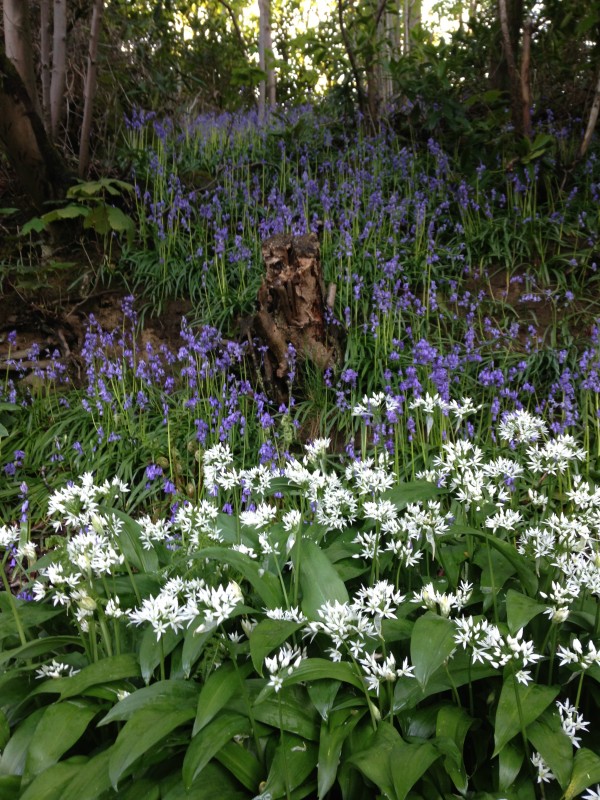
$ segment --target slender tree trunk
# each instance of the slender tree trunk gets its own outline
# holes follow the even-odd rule
[[[380,36],[382,43],[380,50],[383,57],[380,62],[379,69],[379,82],[381,99],[381,103],[385,106],[389,105],[393,99],[394,89],[392,74],[390,67],[392,61],[399,59],[401,55],[400,32],[398,23],[399,21],[398,14],[386,10],[383,15],[380,26]]]
[[[404,40],[404,53],[409,54],[411,47],[411,34],[414,29],[421,24],[422,15],[421,14],[421,0],[404,0],[403,18]]]
[[[93,111],[93,104],[96,91],[97,79],[97,56],[103,10],[103,0],[94,0],[91,24],[89,46],[88,61],[84,93],[84,109],[82,126],[80,136],[79,169],[79,177],[83,178],[87,172],[89,161],[89,141]]]
[[[265,118],[268,110],[274,108],[276,101],[276,82],[273,61],[271,26],[271,0],[259,0],[259,66],[266,76],[265,80],[261,81],[259,88],[259,115],[261,119]]]
[[[51,38],[52,28],[50,0],[40,0],[40,54],[41,70],[42,104],[43,118],[46,131],[49,134],[51,130],[51,104],[50,97],[51,75]]]
[[[31,43],[31,36],[29,20],[29,5],[28,0],[3,0],[3,15],[6,55],[14,65],[29,95],[33,108],[39,116],[41,112],[37,91]]]
[[[528,138],[531,138],[532,132],[531,107],[532,106],[531,91],[530,65],[531,57],[531,46],[533,27],[533,22],[531,18],[528,18],[525,23],[523,33],[521,56],[520,77],[523,134]]]
[[[583,159],[589,147],[597,122],[600,109],[600,74],[597,81],[597,82],[593,101],[588,120],[587,127],[578,152],[577,160]]]
[[[51,121],[51,133],[53,140],[57,137],[63,112],[66,81],[66,50],[67,28],[66,0],[54,0],[53,27],[52,65],[50,95]]]
[[[502,37],[503,52],[508,69],[511,115],[515,133],[519,136],[527,135],[524,128],[524,103],[522,75],[517,67],[516,47],[512,33],[513,20],[510,19],[506,0],[498,0],[499,17]],[[529,67],[527,63],[527,76],[529,72]]]
[[[25,192],[30,196],[36,209],[41,210],[45,201],[63,196],[71,178],[62,160],[49,141],[40,117],[36,112],[26,87],[19,74],[6,54],[0,49],[0,140]]]

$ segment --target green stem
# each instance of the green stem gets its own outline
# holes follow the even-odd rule
[[[580,704],[582,689],[585,672],[582,668],[578,685],[576,698],[575,702],[575,706],[578,710]]]
[[[494,611],[494,620],[496,625],[498,625],[499,617],[497,605],[496,592],[493,567],[491,557],[491,550],[488,542],[486,540],[486,545],[488,560],[488,565],[490,573],[492,600]]]
[[[1,567],[3,585],[7,595],[17,630],[20,641],[22,646],[27,643],[27,639],[19,617],[18,610],[16,605],[15,598],[12,592],[6,573],[6,564],[10,551],[7,550],[3,559]]]
[[[284,774],[286,793],[286,800],[291,800],[290,780],[287,753],[285,749],[285,737],[283,723],[283,717],[281,699],[280,693],[278,695],[278,706],[280,730],[280,745],[282,749],[284,769]]]
[[[530,768],[531,764],[529,745],[525,727],[520,695],[519,696],[518,682],[516,678],[516,668],[513,667],[513,672],[512,676],[513,680],[513,685],[520,726],[520,727],[526,758]]]
[[[160,641],[160,677],[163,682],[166,678],[165,663],[164,644],[164,640],[161,636]]]

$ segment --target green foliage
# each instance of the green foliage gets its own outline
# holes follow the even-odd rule
[[[112,232],[118,235],[124,234],[131,243],[136,228],[133,219],[119,208],[109,202],[108,198],[121,197],[123,193],[133,191],[133,185],[120,180],[109,178],[103,178],[99,180],[80,182],[67,190],[67,199],[76,201],[50,211],[39,217],[33,217],[19,229],[22,237],[34,232],[39,233],[48,229],[50,225],[61,221],[82,218],[84,230],[90,230],[103,237],[105,241]]]
[[[375,791],[398,800],[427,794],[433,784],[443,796],[481,791],[516,797],[543,774],[550,796],[573,798],[600,781],[598,737],[582,719],[595,693],[597,597],[582,585],[577,599],[565,556],[578,535],[571,523],[585,517],[596,488],[576,480],[577,492],[557,492],[586,456],[572,443],[549,437],[549,449],[562,442],[569,452],[543,489],[549,508],[541,517],[523,501],[540,476],[528,442],[501,446],[469,463],[456,463],[452,453],[475,451],[466,439],[431,455],[431,464],[449,480],[444,492],[425,480],[404,484],[377,472],[378,489],[366,495],[360,490],[367,473],[339,470],[324,458],[323,445],[309,445],[304,463],[288,464],[284,479],[271,472],[258,507],[224,526],[225,541],[202,547],[198,537],[224,499],[236,507],[246,482],[219,448],[203,455],[205,471],[219,452],[226,465],[216,477],[218,496],[207,494],[196,511],[181,508],[168,528],[160,529],[147,517],[133,518],[122,509],[126,491],[119,481],[99,487],[86,478],[56,494],[49,505],[67,535],[36,561],[34,575],[22,570],[22,581],[36,584],[37,601],[24,602],[4,592],[0,650],[0,777],[14,798],[93,798],[153,796],[204,797],[217,786],[223,797],[352,797],[366,800]],[[475,473],[486,473],[486,464],[521,465],[510,503],[520,512],[499,522],[497,506],[480,497],[478,505],[469,503]],[[554,536],[555,565],[542,556],[531,574],[531,548],[537,526],[550,533],[560,518],[562,534]],[[336,499],[325,491],[334,485],[353,515],[337,528],[326,523]],[[482,491],[492,497],[503,482],[488,466]],[[459,522],[447,513],[463,491],[468,505]],[[6,555],[21,532],[5,525],[1,538]],[[529,415],[522,423],[546,436],[541,423]],[[266,501],[272,510],[267,526],[260,519]],[[351,552],[356,569],[341,569]],[[94,530],[93,548],[84,543]],[[385,458],[378,469],[392,469]]]

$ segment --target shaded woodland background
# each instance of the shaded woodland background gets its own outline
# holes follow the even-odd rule
[[[241,0],[192,3],[185,0],[166,0],[156,3],[89,0],[3,0],[3,46],[0,52],[0,140],[3,149],[2,190],[3,200],[24,192],[39,211],[47,201],[62,197],[75,177],[106,175],[126,177],[129,169],[120,146],[123,119],[137,108],[152,109],[161,116],[256,109],[260,118],[281,108],[311,102],[330,107],[338,116],[374,131],[384,122],[399,135],[415,141],[432,137],[451,152],[457,150],[476,168],[481,148],[494,150],[506,161],[540,157],[552,143],[535,137],[536,122],[551,111],[557,131],[576,120],[582,129],[578,146],[559,167],[564,178],[588,149],[600,102],[600,11],[595,0],[528,2],[516,0],[438,2],[434,14],[424,17],[419,0],[387,0],[320,4],[318,21],[305,3],[261,0],[257,10]],[[446,29],[454,23],[454,32],[440,34],[440,22]]]

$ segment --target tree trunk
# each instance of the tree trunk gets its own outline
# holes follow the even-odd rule
[[[502,48],[508,72],[508,88],[510,97],[511,115],[513,125],[517,136],[529,136],[530,130],[529,112],[530,104],[529,72],[530,68],[530,49],[532,26],[532,21],[527,21],[521,65],[522,69],[518,69],[517,63],[518,41],[518,32],[515,40],[515,21],[509,9],[508,0],[498,0],[499,17],[502,40]],[[527,104],[527,114],[524,113]]]
[[[583,159],[589,147],[597,122],[600,109],[600,74],[596,85],[594,97],[590,111],[585,133],[580,146],[577,157],[577,160]]]
[[[533,21],[529,17],[524,24],[523,35],[520,71],[521,106],[523,133],[530,140],[532,133],[532,129],[531,110],[532,106],[531,89],[530,66],[531,56],[531,45],[533,29]]]
[[[14,65],[30,98],[33,108],[39,116],[41,112],[37,91],[33,59],[29,18],[29,5],[28,0],[3,0],[4,39],[6,55]]]
[[[276,84],[273,57],[271,27],[271,0],[259,0],[259,67],[265,74],[265,80],[261,81],[259,88],[259,117],[264,120],[268,111],[275,107],[276,99]]]
[[[83,178],[87,172],[89,161],[89,140],[91,128],[93,109],[93,104],[96,91],[97,77],[97,55],[103,9],[103,0],[94,0],[91,24],[87,71],[84,92],[84,109],[82,125],[80,136],[79,169],[79,177]]]
[[[51,76],[51,34],[52,28],[51,17],[50,0],[40,0],[40,52],[41,72],[42,102],[43,118],[46,131],[49,135],[51,130],[51,103],[50,98]]]
[[[32,200],[35,207],[41,211],[45,201],[62,197],[70,181],[70,177],[62,160],[50,143],[41,120],[35,110],[27,89],[9,58],[0,49],[0,140],[24,190]]]
[[[321,371],[334,364],[339,358],[339,350],[335,339],[328,330],[326,319],[326,306],[320,258],[320,247],[317,235],[313,233],[297,237],[284,234],[271,237],[262,243],[262,252],[266,267],[266,274],[258,293],[258,310],[254,318],[253,329],[266,346],[264,365],[266,382],[280,395],[285,392],[285,384],[293,367],[291,353],[294,361],[311,361]]]
[[[421,0],[404,0],[403,18],[404,40],[404,50],[405,54],[409,53],[411,49],[411,36],[414,29],[421,24],[422,13],[421,12]]]
[[[53,27],[52,65],[50,95],[51,119],[51,134],[53,139],[57,138],[64,107],[64,98],[66,82],[66,50],[67,28],[66,0],[54,0]]]

